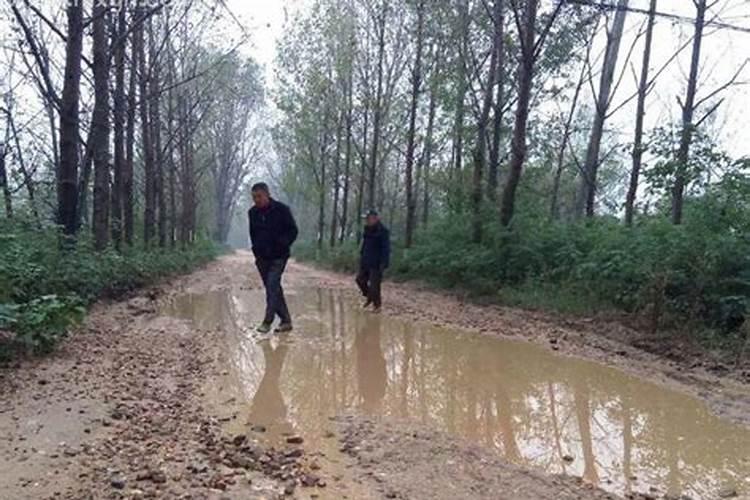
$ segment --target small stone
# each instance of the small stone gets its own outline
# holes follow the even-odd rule
[[[267,430],[265,426],[261,425],[254,425],[251,429],[253,432],[258,433],[265,433]]]
[[[117,476],[112,478],[110,483],[113,488],[120,490],[124,489],[126,485],[125,479],[121,477]]]
[[[736,489],[732,488],[724,488],[718,494],[719,498],[734,498],[738,497],[738,493]]]
[[[247,437],[248,436],[240,434],[242,435],[236,435],[232,440],[234,445],[237,446],[241,446],[247,441]]]
[[[288,496],[293,496],[296,488],[296,484],[294,481],[290,481],[285,484],[284,490],[284,494]]]
[[[300,436],[291,436],[287,438],[287,443],[290,444],[295,444],[299,445],[304,443],[304,439]]]
[[[573,456],[569,455],[566,455],[562,457],[564,462],[571,463],[575,460]]]

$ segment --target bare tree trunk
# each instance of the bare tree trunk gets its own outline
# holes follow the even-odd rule
[[[7,151],[6,142],[0,142],[0,184],[2,187],[4,198],[5,214],[8,219],[13,217],[12,195],[9,184],[6,167],[6,161]]]
[[[333,186],[334,192],[332,208],[331,219],[330,237],[329,244],[332,249],[335,245],[337,240],[338,218],[340,187],[340,168],[341,164],[340,159],[342,135],[342,131],[343,127],[341,114],[339,113],[336,136],[336,143],[334,163],[333,182]]]
[[[150,102],[149,106],[151,131],[153,138],[152,143],[154,151],[153,158],[154,162],[152,184],[154,210],[157,212],[157,230],[159,247],[164,248],[167,242],[167,219],[166,200],[164,186],[164,153],[162,149],[160,84],[161,80],[161,65],[156,43],[158,28],[154,29],[154,18],[149,17],[149,42],[150,64],[151,68],[149,82]]]
[[[597,187],[597,177],[600,160],[600,149],[604,126],[606,120],[611,99],[612,87],[627,10],[628,0],[618,0],[617,9],[612,29],[607,35],[607,42],[602,71],[600,76],[599,93],[597,97],[594,121],[588,146],[576,203],[576,215],[579,216],[585,211],[586,216],[593,217],[594,213]]]
[[[584,61],[579,77],[568,114],[564,126],[561,141],[557,154],[557,164],[553,183],[552,196],[550,208],[550,220],[555,220],[559,218],[559,194],[562,176],[565,164],[565,153],[567,149],[572,129],[572,123],[577,109],[577,105],[581,90],[584,84],[587,65]]]
[[[154,155],[152,125],[150,118],[149,106],[151,99],[149,99],[149,75],[146,62],[145,37],[145,29],[143,25],[145,12],[142,6],[136,9],[139,26],[136,31],[136,45],[138,54],[139,72],[139,81],[140,111],[144,172],[145,195],[144,204],[144,245],[147,249],[151,244],[155,232],[156,208],[154,170]],[[154,61],[149,61],[152,65]]]
[[[134,241],[134,192],[133,185],[134,171],[135,135],[137,74],[139,63],[139,57],[135,34],[132,34],[131,55],[127,101],[126,124],[126,156],[122,173],[122,190],[123,224],[124,240],[127,245],[132,246]]]
[[[681,225],[683,212],[683,200],[686,183],[686,171],[694,129],[693,118],[695,107],[695,101],[697,90],[701,48],[707,7],[706,0],[694,0],[697,9],[693,42],[691,65],[685,99],[682,105],[682,128],[679,148],[677,156],[677,168],[674,185],[672,191],[672,223]]]
[[[388,7],[388,0],[383,0],[378,25],[378,66],[376,98],[373,123],[373,140],[371,160],[369,168],[368,203],[369,207],[374,208],[376,205],[376,185],[378,154],[381,127],[383,100],[383,88],[385,45],[385,38],[386,22]]]
[[[363,146],[361,152],[361,163],[358,187],[357,209],[356,220],[357,220],[362,216],[364,208],[365,190],[365,181],[367,173],[367,165],[368,137],[369,113],[369,108],[366,104],[364,113],[363,130]],[[357,243],[361,243],[362,233],[357,227]]]
[[[425,5],[424,0],[419,0],[417,7],[417,21],[416,46],[414,66],[412,72],[411,101],[409,113],[409,127],[407,137],[405,180],[406,198],[406,223],[404,244],[407,249],[412,246],[416,221],[417,198],[414,187],[414,166],[416,143],[416,120],[422,81],[423,25],[424,27]]]
[[[126,93],[125,86],[125,63],[127,24],[126,8],[119,9],[116,33],[113,44],[115,72],[114,110],[113,118],[114,128],[114,183],[111,195],[111,228],[112,238],[116,248],[120,250],[123,233],[123,176],[126,161],[125,152]]]
[[[431,167],[434,145],[434,129],[437,106],[437,92],[438,90],[436,82],[439,74],[439,59],[437,60],[430,92],[430,98],[427,129],[424,148],[425,147],[423,167],[423,195],[422,224],[424,228],[428,227],[430,206],[430,181]]]
[[[346,141],[345,164],[344,183],[342,205],[341,230],[338,242],[343,243],[347,236],[348,230],[349,202],[351,178],[352,148],[353,98],[353,64],[349,75],[348,86],[347,112],[346,123]]]
[[[521,39],[521,58],[518,70],[518,93],[513,134],[511,146],[511,157],[508,178],[502,195],[500,219],[502,225],[508,227],[512,221],[514,213],[516,192],[520,179],[527,151],[526,137],[535,62],[535,31],[538,6],[538,0],[527,0],[524,9],[523,20],[517,24],[522,28]]]
[[[7,114],[7,120],[13,136],[18,160],[18,167],[23,178],[24,186],[26,187],[31,213],[37,224],[41,224],[41,222],[37,206],[36,191],[32,175],[27,167],[20,141],[20,133],[16,126],[15,118],[10,108]]]
[[[93,12],[93,64],[95,100],[92,121],[92,129],[90,133],[93,148],[94,168],[93,225],[94,242],[96,250],[103,250],[107,247],[109,240],[109,218],[110,200],[109,196],[110,182],[110,121],[109,84],[110,56],[108,47],[107,26],[107,7],[102,2],[95,2]]]
[[[63,229],[64,234],[68,236],[75,236],[77,229],[78,187],[78,163],[80,86],[83,38],[83,9],[82,2],[69,2],[67,8],[67,32],[65,72],[61,103],[60,118],[60,164],[57,173],[57,222]]]
[[[458,66],[457,70],[459,79],[456,92],[456,109],[453,130],[453,167],[450,174],[452,180],[456,181],[461,174],[463,166],[463,151],[465,104],[465,100],[468,87],[468,77],[466,65],[469,56],[468,52],[470,19],[469,12],[469,5],[468,0],[461,0],[459,5],[461,29],[460,30],[460,56],[457,60]],[[455,186],[462,186],[462,182],[458,182]]]
[[[474,154],[474,164],[472,190],[472,241],[480,244],[482,237],[482,219],[481,212],[482,206],[483,178],[487,162],[487,130],[494,91],[494,83],[496,79],[497,64],[499,48],[502,43],[501,34],[496,28],[492,47],[487,84],[484,93],[482,106],[477,128],[477,136]],[[494,22],[498,23],[502,15],[502,4],[501,0],[495,0]]]
[[[645,111],[645,105],[649,84],[649,69],[653,35],[657,3],[657,0],[650,0],[649,12],[642,65],[638,92],[635,133],[634,144],[632,154],[633,161],[628,192],[626,197],[625,214],[625,225],[632,226],[634,215],[634,208],[642,162],[642,156],[644,151],[643,142],[643,130]]]
[[[503,114],[505,103],[505,96],[504,92],[506,75],[505,66],[505,40],[504,25],[505,21],[504,12],[504,0],[496,0],[496,11],[495,28],[496,32],[495,36],[497,43],[497,72],[495,84],[497,88],[494,106],[494,118],[492,140],[489,158],[487,189],[489,199],[493,206],[497,203],[497,199],[499,180],[500,146],[503,120]]]

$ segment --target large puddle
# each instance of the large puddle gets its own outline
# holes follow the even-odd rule
[[[265,424],[271,433],[300,433],[313,448],[330,427],[329,417],[352,411],[407,418],[495,449],[509,461],[550,472],[576,475],[613,493],[654,492],[714,499],[720,491],[735,490],[741,495],[750,495],[750,430],[713,416],[702,402],[599,364],[557,356],[544,349],[521,342],[511,342],[364,313],[353,302],[332,290],[303,289],[288,292],[289,305],[296,314],[296,331],[287,337],[259,343],[252,334],[263,307],[261,291],[225,292],[180,297],[165,312],[191,320],[199,327],[223,326],[227,331],[227,370],[240,392],[242,425]]]

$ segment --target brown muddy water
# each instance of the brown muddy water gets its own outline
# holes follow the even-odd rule
[[[750,430],[713,416],[701,401],[602,365],[557,355],[531,344],[504,340],[366,313],[337,290],[302,289],[287,291],[291,309],[296,313],[296,330],[291,335],[260,342],[252,332],[264,308],[262,291],[225,291],[177,297],[164,313],[190,320],[199,328],[223,327],[226,331],[227,388],[220,389],[239,410],[237,418],[240,426],[264,425],[270,436],[301,434],[311,449],[323,445],[334,415],[356,412],[407,419],[493,449],[511,462],[552,473],[575,475],[618,495],[641,492],[688,496],[695,499],[711,499],[733,490],[750,498]]]

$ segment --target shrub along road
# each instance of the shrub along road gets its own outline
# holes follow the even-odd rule
[[[271,498],[285,495],[303,498],[433,498],[436,492],[450,492],[453,498],[519,498],[519,491],[529,492],[530,498],[613,498],[572,479],[545,476],[508,465],[487,451],[479,451],[453,439],[432,433],[422,440],[410,428],[349,419],[331,423],[331,431],[348,455],[337,462],[295,443],[271,450],[258,432],[230,434],[226,403],[211,397],[221,380],[227,353],[222,352],[221,327],[206,329],[158,313],[161,305],[177,294],[260,287],[247,253],[226,256],[191,275],[148,290],[120,302],[97,304],[83,326],[50,357],[16,362],[0,370],[0,490],[5,498]],[[561,353],[602,361],[705,399],[717,413],[750,425],[750,391],[740,369],[712,370],[710,358],[669,360],[635,347],[642,336],[614,323],[568,319],[510,309],[469,304],[447,294],[426,290],[413,284],[386,284],[389,315],[537,342]],[[290,285],[351,289],[351,278],[292,264],[287,279]],[[359,445],[364,440],[396,461],[377,464]],[[446,472],[445,452],[472,466]],[[388,476],[388,481],[373,481],[373,463]],[[496,481],[490,489],[474,487],[484,477]],[[422,489],[419,481],[431,470],[432,481]],[[411,474],[395,473],[416,463],[421,465]],[[395,453],[401,446],[408,446],[414,453]],[[385,433],[392,438],[386,442],[376,437]]]

